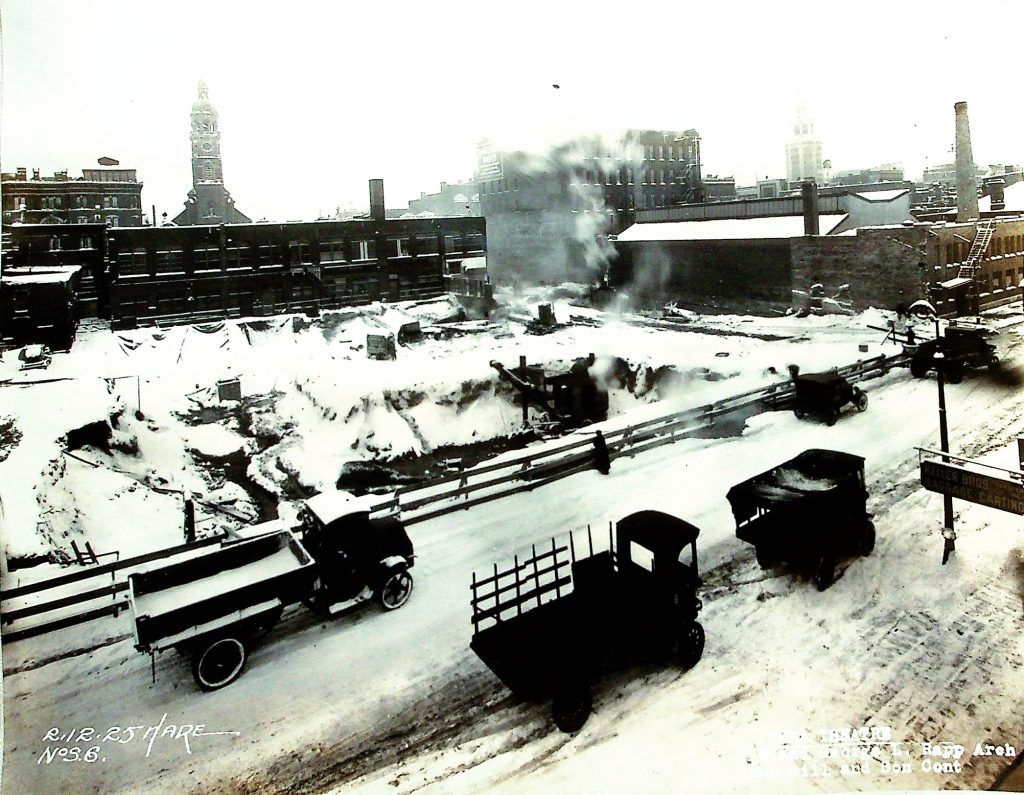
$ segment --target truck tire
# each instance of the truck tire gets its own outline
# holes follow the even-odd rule
[[[377,600],[383,609],[390,611],[402,607],[408,600],[413,589],[413,578],[408,569],[399,567],[391,570],[387,573],[384,580],[376,594]]]
[[[815,566],[814,577],[814,581],[818,591],[823,591],[833,584],[835,576],[835,565],[833,561],[829,556],[825,555],[820,558]]]
[[[1001,367],[1001,364],[998,356],[993,355],[990,359],[987,365],[989,372],[994,373],[999,371]]]
[[[684,670],[688,670],[696,665],[702,657],[705,644],[705,632],[700,622],[693,622],[682,629],[679,639],[679,662]]]
[[[856,408],[860,413],[866,410],[868,406],[868,397],[867,393],[860,389],[856,389],[854,395],[854,403]]]
[[[767,550],[764,546],[760,545],[755,547],[755,557],[758,564],[762,569],[768,569],[773,565],[773,561]]]
[[[875,528],[872,522],[868,521],[865,526],[861,539],[860,550],[861,555],[865,557],[870,556],[875,546],[876,534]]]
[[[247,660],[247,650],[243,641],[233,636],[221,636],[214,639],[201,643],[196,649],[192,662],[193,677],[199,687],[205,691],[212,691],[229,685],[240,676]]]
[[[834,407],[828,409],[825,418],[826,424],[830,427],[835,425],[839,417],[839,410]]]
[[[572,685],[566,684],[559,688],[552,698],[552,719],[556,726],[564,733],[571,734],[578,732],[586,722],[592,709],[592,694],[588,685]]]
[[[923,378],[926,376],[930,368],[930,363],[926,358],[914,356],[911,360],[910,367],[910,371],[913,377],[918,379]]]
[[[946,380],[951,384],[958,384],[962,382],[964,375],[964,366],[962,362],[952,361],[947,364],[945,372],[944,372]]]

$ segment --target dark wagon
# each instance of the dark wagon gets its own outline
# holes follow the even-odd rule
[[[830,426],[835,424],[844,406],[852,403],[858,411],[865,411],[868,404],[868,397],[865,392],[834,371],[821,372],[823,373],[800,374],[794,375],[795,400],[794,414],[799,418],[814,416],[820,417]]]
[[[727,494],[736,522],[736,537],[754,546],[758,563],[766,569],[783,560],[811,569],[818,589],[825,590],[834,580],[836,563],[843,557],[853,555],[869,555],[875,546],[875,528],[866,509],[867,492],[864,477],[864,458],[844,452],[820,449],[810,449],[769,470],[732,487]]]
[[[302,510],[301,540],[277,521],[261,527],[273,528],[247,539],[225,541],[217,547],[208,547],[187,559],[128,575],[130,609],[133,616],[136,649],[154,654],[172,647],[192,657],[192,675],[201,689],[212,690],[227,686],[242,673],[252,644],[276,624],[286,606],[300,602],[333,614],[374,598],[387,611],[403,606],[412,592],[413,547],[402,525],[396,518],[371,519],[369,500],[353,500],[343,493],[327,493],[308,499]]]
[[[609,533],[608,550],[595,552],[588,528],[586,553],[576,549],[572,535],[566,547],[552,540],[550,549],[536,551],[524,560],[515,559],[512,567],[478,579],[474,574],[472,586],[473,636],[470,647],[513,693],[525,698],[552,699],[552,718],[561,731],[579,731],[591,711],[591,683],[605,671],[645,660],[670,659],[675,650],[682,667],[691,668],[703,656],[704,631],[697,619],[699,609],[696,540],[700,530],[679,518],[657,511],[642,511],[623,518]],[[688,563],[680,559],[683,552],[689,546]]]

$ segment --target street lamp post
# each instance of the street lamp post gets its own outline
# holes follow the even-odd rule
[[[946,411],[944,370],[945,366],[944,338],[941,333],[938,312],[929,301],[920,300],[913,303],[909,308],[908,313],[920,319],[932,319],[935,325],[936,345],[935,361],[937,374],[940,442],[940,451],[945,454],[949,452],[948,429]],[[956,537],[951,494],[943,494],[944,518],[943,523],[944,551],[943,549],[942,565],[946,564],[950,555],[955,549],[955,541]],[[942,461],[948,463],[949,457],[943,454]]]

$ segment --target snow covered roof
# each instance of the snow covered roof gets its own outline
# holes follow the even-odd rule
[[[804,220],[802,215],[738,219],[721,219],[701,221],[635,223],[618,235],[618,242],[713,240],[782,239],[804,236]],[[847,214],[821,214],[819,218],[820,234],[827,235],[847,218]]]
[[[76,270],[71,270],[55,272],[51,271],[45,272],[35,272],[31,273],[19,272],[14,273],[10,272],[3,273],[2,279],[5,283],[26,284],[57,283],[61,283],[68,282],[75,274]]]
[[[373,495],[365,495],[357,497],[345,491],[338,490],[318,494],[306,500],[305,504],[324,525],[329,524],[339,518],[358,513],[368,513],[375,509],[381,502],[380,498]]]
[[[874,202],[890,201],[901,196],[909,193],[909,189],[895,189],[891,190],[864,192],[855,193],[854,195],[863,200]]]

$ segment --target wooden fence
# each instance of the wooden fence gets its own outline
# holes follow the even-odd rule
[[[400,513],[407,526],[549,484],[594,467],[592,440],[589,436],[552,445],[511,458],[439,477],[428,483],[401,488],[375,509],[375,513]],[[2,602],[71,585],[82,585],[84,589],[46,602],[0,611],[0,623],[4,625],[110,597],[110,602],[39,624],[3,631],[3,641],[9,643],[111,615],[116,616],[128,606],[126,598],[117,598],[127,590],[127,581],[116,581],[117,572],[128,573],[147,563],[189,553],[221,541],[225,537],[220,535],[107,564],[97,565],[62,576],[2,591]],[[732,396],[703,406],[686,409],[605,433],[610,458],[631,456],[671,443],[713,426],[719,418],[758,404],[781,409],[792,403],[794,392],[791,382],[782,382]],[[903,354],[890,357],[882,355],[839,368],[838,373],[852,382],[878,377],[907,361]],[[109,575],[111,583],[99,586],[94,580]]]

